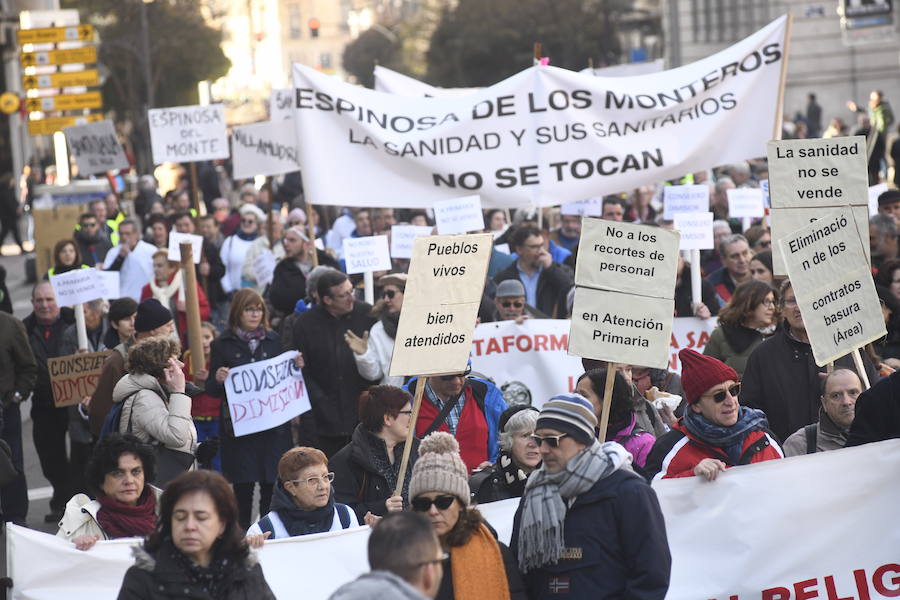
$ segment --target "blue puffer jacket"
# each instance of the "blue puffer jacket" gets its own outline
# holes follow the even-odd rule
[[[501,413],[506,410],[507,405],[499,388],[488,380],[468,376],[466,385],[471,385],[477,401],[479,405],[483,410],[488,427],[488,460],[492,463],[496,462],[499,452],[499,421]],[[402,388],[414,395],[417,377],[413,377]],[[423,402],[427,402],[427,399],[423,393]]]
[[[587,492],[577,497],[567,512],[564,528],[565,549],[558,563],[529,571],[524,577],[531,600],[548,599],[621,600],[663,600],[669,585],[671,561],[663,517],[655,492],[642,478],[630,470],[622,469],[599,481]],[[510,548],[515,554],[518,550],[518,536],[521,514],[521,504],[515,516]]]

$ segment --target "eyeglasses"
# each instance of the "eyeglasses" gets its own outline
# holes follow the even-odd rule
[[[775,306],[775,302],[772,300],[767,299],[763,301],[760,304],[768,308],[771,308]]]
[[[82,224],[83,229],[84,228],[90,228],[97,227],[99,224],[96,222],[87,222]]]
[[[771,246],[771,241],[758,241],[756,245],[762,248],[770,248]]]
[[[291,483],[296,486],[303,482],[310,488],[314,488],[318,486],[320,480],[324,486],[328,486],[333,481],[335,476],[333,472],[330,472],[321,477],[312,477],[305,479],[289,480],[284,483]]]
[[[707,397],[711,397],[716,404],[723,402],[726,398],[726,393],[731,396],[737,398],[740,393],[742,384],[738,383],[733,385],[726,390],[721,390]]]
[[[539,448],[545,441],[550,448],[558,448],[560,440],[564,437],[568,436],[568,434],[564,433],[557,435],[549,436],[545,436],[531,435],[530,438]]]
[[[398,411],[398,415],[400,414],[411,415],[413,411],[410,409],[408,410],[402,410]]]
[[[466,369],[463,373],[459,374],[447,375],[440,376],[441,381],[449,381],[459,377],[465,378],[467,376],[471,373],[471,365],[468,365]]]
[[[291,221],[288,223],[292,226],[298,226],[303,225],[303,222],[299,221]]]
[[[426,561],[419,562],[414,565],[416,568],[431,564],[441,563],[448,559],[451,555],[447,552],[442,552],[442,555],[438,558]]]
[[[511,308],[509,307],[521,308],[524,306],[524,302],[518,301],[514,302],[510,301],[505,301],[500,303],[503,308]]]
[[[419,512],[425,512],[429,511],[432,505],[436,506],[438,510],[446,510],[452,505],[456,497],[451,495],[442,495],[433,499],[424,497],[418,497],[412,500],[411,505],[414,511]]]
[[[397,291],[395,290],[384,290],[383,295],[383,297],[389,299],[393,299],[397,293]]]
[[[264,312],[264,308],[259,306],[248,306],[243,309],[244,314],[245,313],[262,313]]]
[[[796,298],[791,297],[793,298],[785,298],[782,303],[786,306],[796,306],[797,302]]]
[[[241,219],[241,223],[244,224],[254,224],[257,222],[255,218],[251,218],[249,219]]]

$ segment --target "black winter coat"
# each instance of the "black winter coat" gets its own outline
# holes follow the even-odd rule
[[[276,265],[268,292],[269,299],[272,305],[280,314],[287,315],[293,313],[297,302],[306,297],[307,277],[301,270],[295,261],[289,258],[284,258]],[[318,265],[323,266],[329,266],[339,270],[339,264],[327,253],[317,249]]]
[[[564,528],[565,556],[555,565],[549,564],[523,574],[531,600],[566,598],[584,600],[664,600],[669,584],[671,561],[663,516],[655,493],[645,480],[631,471],[622,469],[599,481],[587,492],[577,497],[566,513]],[[510,547],[515,554],[518,549],[518,536],[522,507],[521,502],[515,516]]]
[[[225,275],[226,269],[222,260],[219,250],[216,245],[209,241],[204,239],[202,246],[202,254],[209,267],[209,273],[205,276],[197,276],[201,283],[205,282],[205,291],[209,303],[213,306],[226,300],[226,295],[221,284],[221,279]]]
[[[222,593],[218,594],[215,598],[191,581],[186,573],[171,555],[175,550],[173,546],[167,544],[154,554],[149,553],[141,547],[133,550],[136,558],[135,565],[129,568],[124,577],[117,600],[172,600],[176,599],[219,600],[275,600],[275,596],[267,584],[261,567],[252,554],[228,570],[226,576],[228,580]]]
[[[215,373],[221,367],[231,368],[272,358],[282,353],[281,346],[277,333],[267,331],[266,336],[252,354],[248,343],[242,340],[231,330],[227,330],[211,343],[209,376],[206,381],[205,390],[209,395],[223,399],[220,420],[221,455],[223,472],[232,483],[266,482],[273,483],[277,480],[277,464],[283,453],[293,446],[290,422],[262,431],[235,438],[224,385],[215,380]]]
[[[33,407],[54,408],[48,363],[48,359],[61,356],[63,332],[70,325],[74,323],[74,314],[70,308],[63,308],[57,321],[46,330],[46,337],[42,334],[43,329],[38,323],[34,312],[25,318],[23,322],[38,368],[37,378],[33,390]]]
[[[339,436],[350,436],[359,421],[357,402],[360,394],[376,382],[365,379],[358,372],[352,351],[344,340],[344,333],[349,330],[360,337],[374,325],[375,319],[370,316],[371,306],[367,303],[356,301],[351,313],[335,318],[322,305],[318,305],[299,316],[294,324],[293,337],[293,347],[303,353],[305,364],[303,371],[311,402],[315,425],[316,435]]]
[[[854,446],[896,438],[900,438],[900,371],[896,371],[889,376],[878,381],[869,389],[865,391],[858,397],[855,407],[855,417],[850,429],[846,447]]]
[[[568,313],[567,306],[567,295],[574,283],[571,271],[557,263],[552,263],[551,266],[542,270],[538,279],[535,308],[552,318],[566,318]],[[498,284],[503,281],[511,279],[519,279],[519,275],[516,261],[506,268],[497,273],[494,277],[494,282]]]
[[[496,463],[480,471],[475,472],[468,481],[473,501],[478,504],[484,504],[522,496],[528,478],[522,479],[519,474],[521,471],[510,454],[501,450]]]
[[[766,413],[770,429],[781,442],[800,428],[818,421],[821,390],[821,381],[819,374],[825,372],[825,367],[818,367],[815,363],[810,345],[799,341],[789,335],[790,328],[785,321],[784,326],[768,339],[764,341],[750,354],[742,379],[741,404],[762,410]],[[863,352],[863,361],[870,381],[877,381],[877,374],[867,355]],[[835,367],[847,368],[856,372],[852,359],[849,355],[835,361]]]
[[[336,502],[348,505],[356,512],[361,524],[367,511],[377,516],[384,516],[386,512],[385,500],[393,496],[394,486],[389,482],[384,470],[378,468],[377,463],[386,468],[389,464],[393,472],[391,480],[396,483],[405,443],[397,444],[393,449],[394,461],[392,465],[388,462],[386,446],[382,440],[366,430],[359,424],[354,431],[351,442],[335,454],[329,461],[329,467],[335,474],[333,485]],[[414,438],[409,458],[404,486],[407,493],[413,465],[418,455],[419,440]],[[408,504],[409,498],[404,494],[404,504]]]

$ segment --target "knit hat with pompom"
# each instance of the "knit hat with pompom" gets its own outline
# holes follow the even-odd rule
[[[458,442],[451,434],[444,432],[435,432],[422,439],[419,448],[419,456],[413,467],[409,488],[409,500],[413,499],[424,493],[437,492],[455,496],[467,507],[470,503],[470,489],[468,483],[468,471],[460,456]]]

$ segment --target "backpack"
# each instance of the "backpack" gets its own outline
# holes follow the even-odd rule
[[[101,440],[112,434],[119,432],[119,428],[123,406],[126,402],[125,401],[113,403],[111,408],[104,419],[99,435],[98,440]]]
[[[349,506],[348,508],[345,504],[335,503],[335,507],[342,527],[342,529],[347,529],[351,523]],[[267,515],[258,521],[258,524],[263,534],[269,532],[271,536],[275,535],[273,524],[270,517]]]

